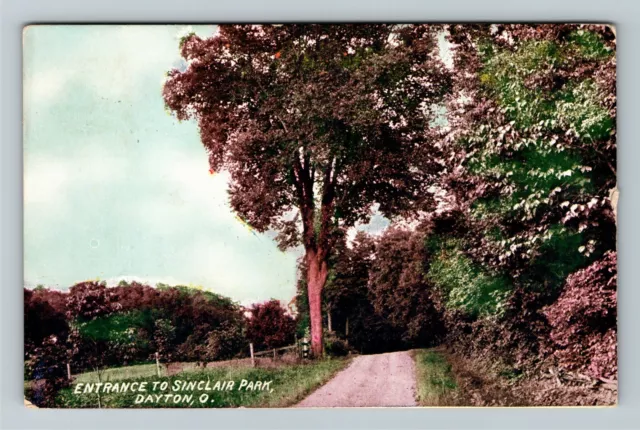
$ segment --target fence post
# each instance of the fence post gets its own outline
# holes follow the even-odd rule
[[[345,329],[345,333],[346,343],[348,346],[349,342],[349,338],[348,340],[349,334],[349,319],[347,316],[346,320]]]
[[[276,350],[274,347],[273,352],[273,357],[274,361],[275,361],[277,357],[276,356]]]
[[[250,349],[251,365],[253,367],[255,367],[255,363],[254,352],[253,343],[250,343],[249,345]]]
[[[72,380],[72,376],[71,371],[70,364],[68,361],[66,365],[67,369],[68,380]]]
[[[159,359],[159,355],[158,352],[155,352],[155,359],[156,363],[157,375],[159,378],[161,375]]]

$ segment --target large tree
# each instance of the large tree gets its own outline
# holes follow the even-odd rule
[[[450,77],[439,56],[437,38],[442,27],[426,25],[299,25],[269,26],[234,25],[220,26],[212,37],[204,39],[192,34],[181,40],[181,53],[187,63],[186,69],[170,71],[163,92],[166,105],[181,120],[195,118],[213,171],[230,171],[230,200],[233,208],[243,220],[258,231],[278,230],[281,248],[304,245],[312,338],[312,353],[322,354],[321,296],[328,273],[328,263],[337,232],[368,220],[375,203],[387,217],[410,210],[417,200],[424,198],[429,177],[439,170],[431,125],[436,118],[439,106],[450,87]]]

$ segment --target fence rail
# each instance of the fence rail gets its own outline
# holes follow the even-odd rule
[[[296,349],[299,347],[296,345],[291,345],[289,346],[288,346],[277,348],[255,352],[253,353],[254,357],[264,356],[267,355],[271,355],[280,351],[286,351],[294,349]]]
[[[297,341],[296,344],[283,347],[276,348],[255,352],[252,342],[249,346],[250,353],[251,364],[254,368],[256,364],[255,361],[256,357],[271,356],[276,359],[281,351],[287,351],[294,350],[297,356],[300,356],[301,352],[299,343]]]

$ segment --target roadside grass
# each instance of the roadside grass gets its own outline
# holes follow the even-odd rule
[[[299,402],[311,392],[325,383],[348,364],[349,359],[334,359],[314,361],[304,364],[298,364],[274,368],[225,367],[184,372],[170,376],[155,377],[155,367],[151,375],[135,376],[124,379],[115,379],[128,372],[123,368],[114,370],[110,375],[110,381],[128,382],[147,382],[147,391],[143,392],[101,393],[99,399],[97,393],[75,394],[74,390],[79,382],[98,382],[97,375],[85,374],[78,377],[70,388],[62,389],[57,399],[60,408],[98,408],[98,399],[102,408],[212,408],[235,407],[287,407]],[[234,387],[230,390],[192,389],[183,391],[171,389],[180,383],[191,381],[209,381],[211,388],[218,381],[234,381]],[[267,390],[240,388],[242,379],[250,382],[261,381],[271,381]],[[141,397],[147,399],[149,395],[162,395],[162,400],[136,403]],[[168,382],[168,389],[160,390],[160,384],[156,384],[158,388],[154,392],[152,384],[157,381]],[[131,371],[132,374],[148,372],[147,365],[142,365]],[[202,403],[200,399],[207,395],[208,399]],[[108,380],[103,376],[102,381]]]
[[[418,350],[414,350],[414,356],[416,372],[416,387],[417,401],[420,406],[455,406],[458,395],[458,386],[451,369],[451,365],[447,362],[446,358],[436,351],[427,349],[422,349]]]
[[[144,364],[135,365],[113,368],[109,368],[101,371],[101,380],[104,382],[110,382],[145,377],[153,377],[157,375],[156,363]],[[87,372],[78,375],[74,375],[74,383],[98,382],[98,372]],[[161,365],[161,375],[166,375],[166,369],[164,365]]]

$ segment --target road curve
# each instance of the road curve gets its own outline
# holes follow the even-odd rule
[[[340,372],[326,384],[299,403],[296,407],[310,408],[317,407],[399,407],[416,406],[415,395],[415,381],[414,362],[408,351],[371,355],[365,355],[356,357],[347,368]]]

